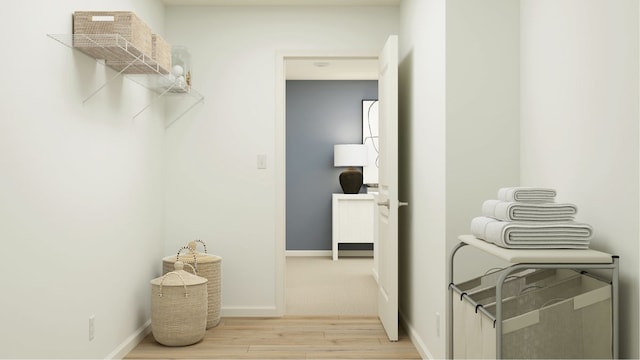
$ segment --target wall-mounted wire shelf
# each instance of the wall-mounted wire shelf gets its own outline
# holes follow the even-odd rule
[[[150,56],[139,50],[123,37],[117,34],[46,34],[51,38],[68,47],[81,52],[95,59],[118,72],[85,98],[82,103],[86,102],[98,93],[114,80],[123,75],[142,86],[158,94],[156,98],[133,116],[134,119],[149,108],[155,100],[168,95],[178,95],[190,100],[186,109],[178,114],[173,120],[165,126],[168,127],[197,105],[204,101],[204,97],[191,86],[187,86],[184,82],[178,81],[170,74],[170,70],[163,67]]]

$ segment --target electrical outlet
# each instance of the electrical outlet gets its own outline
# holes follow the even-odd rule
[[[440,335],[440,319],[441,321],[440,313],[438,312],[435,313],[436,331],[436,335],[439,339]]]
[[[94,339],[95,335],[95,315],[91,315],[89,318],[89,332],[88,337],[89,335],[89,341],[91,341]]]

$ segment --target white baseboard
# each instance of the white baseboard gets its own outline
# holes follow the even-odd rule
[[[422,359],[435,359],[426,346],[411,323],[407,321],[407,319],[401,311],[399,312],[401,325],[405,328],[412,342],[418,351]]]
[[[288,257],[331,257],[332,255],[332,251],[330,250],[288,250],[284,253]]]
[[[221,307],[221,317],[281,317],[281,314],[278,314],[276,307],[270,306],[266,307]]]
[[[288,257],[332,257],[333,255],[332,250],[287,250],[284,254]],[[373,250],[339,250],[338,253],[339,257],[373,257]]]
[[[116,348],[113,352],[105,358],[111,360],[111,359],[118,360],[122,359],[142,341],[151,331],[151,318],[146,323],[139,328]]]

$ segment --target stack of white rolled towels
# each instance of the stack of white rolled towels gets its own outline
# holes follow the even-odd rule
[[[576,205],[569,203],[555,203],[556,192],[554,189],[533,187],[505,187],[498,190],[497,199],[487,200],[482,204],[482,216],[476,217],[471,221],[471,232],[475,237],[505,248],[522,249],[588,249],[592,234],[592,229],[590,225],[574,221],[577,210]]]

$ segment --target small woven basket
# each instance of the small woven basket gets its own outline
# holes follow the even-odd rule
[[[198,276],[205,277],[208,281],[207,285],[208,295],[207,329],[217,326],[221,318],[220,314],[221,310],[221,266],[222,258],[218,256],[207,254],[206,244],[200,240],[195,240],[178,250],[177,256],[168,256],[163,259],[163,273],[167,273],[172,270],[175,262],[179,261],[193,265]],[[201,243],[204,248],[204,253],[198,252],[196,250],[197,243]],[[181,254],[185,249],[189,253]]]
[[[202,340],[206,332],[207,294],[207,279],[193,275],[183,270],[183,262],[176,262],[174,266],[175,270],[167,273],[161,277],[151,280],[151,323],[152,333],[156,341],[167,346],[184,346],[193,344]]]

